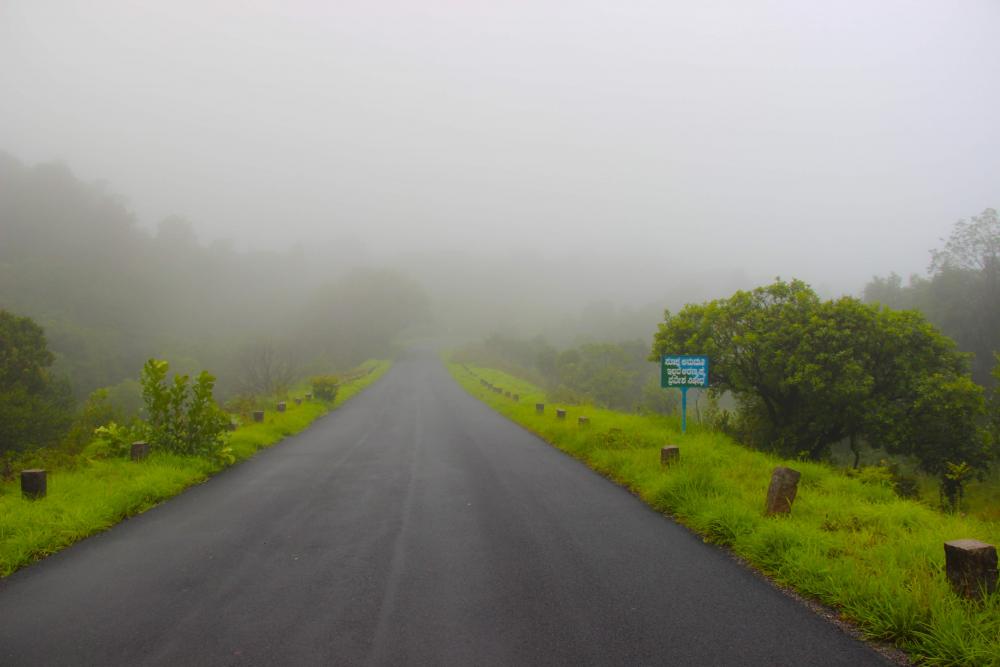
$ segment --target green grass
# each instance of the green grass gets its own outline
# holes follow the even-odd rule
[[[785,460],[739,446],[728,438],[695,425],[683,436],[676,417],[630,415],[581,405],[549,404],[541,389],[497,370],[451,363],[448,368],[465,389],[506,416],[629,489],[654,508],[672,516],[704,537],[705,541],[724,545],[779,583],[837,609],[869,638],[891,642],[927,665],[1000,665],[1000,592],[983,602],[966,601],[953,594],[944,576],[943,541],[969,537],[1000,545],[1000,524],[971,517],[946,514],[918,502],[899,499],[885,483],[852,478],[827,465]],[[785,464],[803,473],[791,516],[763,517],[763,504],[772,469]],[[659,463],[659,448],[671,443],[681,446],[681,463],[664,470]],[[521,396],[517,403],[480,385],[480,378]],[[555,419],[556,407],[567,409],[565,422]],[[590,427],[579,427],[577,417],[589,416]],[[543,415],[535,414],[535,402],[546,403]]]
[[[1000,466],[994,466],[984,479],[970,481],[965,490],[964,496],[960,505],[962,511],[992,522],[1000,522]],[[931,478],[921,481],[920,489],[922,498],[929,502],[934,502],[938,500],[938,480]]]
[[[101,460],[83,463],[71,469],[53,470],[48,473],[48,494],[43,500],[29,501],[21,498],[18,481],[0,483],[0,576],[6,576],[23,566],[53,553],[83,538],[106,529],[126,518],[140,513],[206,479],[223,467],[206,459],[155,453],[141,463],[118,460]],[[348,400],[383,375],[391,365],[388,361],[370,361],[362,366],[372,372],[341,385],[334,403],[313,400],[297,405],[288,399],[286,412],[267,409],[264,422],[244,424],[230,435],[228,442],[238,461],[247,459],[259,450],[305,429],[315,420]],[[308,390],[303,388],[291,395],[302,395]]]

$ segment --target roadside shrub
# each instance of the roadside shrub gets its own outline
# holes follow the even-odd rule
[[[893,472],[889,467],[882,465],[876,466],[864,466],[857,468],[849,468],[844,471],[845,476],[857,479],[862,483],[875,486],[892,487],[894,486]]]
[[[261,400],[251,395],[241,394],[228,399],[223,407],[227,412],[238,416],[244,421],[249,421],[251,417],[252,412],[260,408]]]
[[[118,458],[124,458],[129,455],[131,443],[146,439],[147,435],[147,430],[142,422],[137,421],[130,425],[123,425],[112,421],[104,426],[96,428],[93,433],[94,439],[82,452],[84,458],[91,460]]]
[[[170,384],[166,379],[169,368],[167,361],[150,359],[143,368],[141,381],[148,422],[148,440],[153,448],[184,455],[216,456],[223,447],[223,439],[230,420],[228,416],[217,406],[212,395],[215,378],[204,370],[191,385],[187,375],[176,375]]]
[[[336,397],[339,386],[339,378],[334,375],[324,375],[320,376],[316,376],[311,379],[311,384],[314,396],[319,399],[327,401],[333,401]]]
[[[109,391],[105,389],[98,389],[92,392],[74,420],[69,431],[63,441],[63,447],[68,453],[77,454],[90,445],[95,436],[95,429],[104,425],[110,425],[116,422],[120,423],[125,421],[124,414],[113,406],[109,399]]]

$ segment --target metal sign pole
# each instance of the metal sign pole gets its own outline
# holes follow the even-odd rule
[[[686,433],[686,416],[687,396],[688,386],[681,386],[682,398],[682,434]]]

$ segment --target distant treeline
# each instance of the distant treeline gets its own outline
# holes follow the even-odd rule
[[[995,363],[994,356],[1000,349],[1000,217],[995,209],[986,209],[982,214],[957,222],[943,247],[932,251],[928,277],[911,275],[906,285],[898,274],[892,273],[885,277],[876,277],[864,288],[864,299],[871,303],[880,303],[895,309],[913,309],[921,311],[933,323],[957,342],[961,350],[972,353],[972,375],[978,383],[989,386],[994,382],[990,372]]]
[[[420,286],[397,272],[371,269],[345,273],[329,266],[322,281],[305,272],[300,252],[237,252],[225,241],[202,246],[188,221],[174,217],[162,221],[154,234],[140,228],[123,202],[100,185],[81,182],[63,165],[26,166],[0,152],[0,309],[31,318],[42,327],[55,360],[52,373],[67,378],[78,400],[97,388],[135,382],[144,362],[152,357],[168,359],[175,371],[192,374],[209,367],[219,378],[218,390],[223,396],[274,389],[263,385],[311,373],[347,368],[367,358],[385,356],[400,331],[428,317],[428,299]]]

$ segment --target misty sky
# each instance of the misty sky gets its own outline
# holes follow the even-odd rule
[[[645,278],[632,267],[657,265],[747,270],[751,275],[797,277],[856,293],[872,274],[923,272],[932,248],[956,220],[1000,205],[1000,8],[998,0],[718,2],[488,2],[476,1],[346,2],[184,2],[0,0],[0,148],[29,163],[62,159],[84,180],[106,179],[147,227],[174,212],[191,219],[203,240],[228,236],[244,247],[324,242],[353,236],[375,260],[442,247],[473,256],[515,257],[521,248],[562,262],[571,256],[601,257],[637,282]]]

